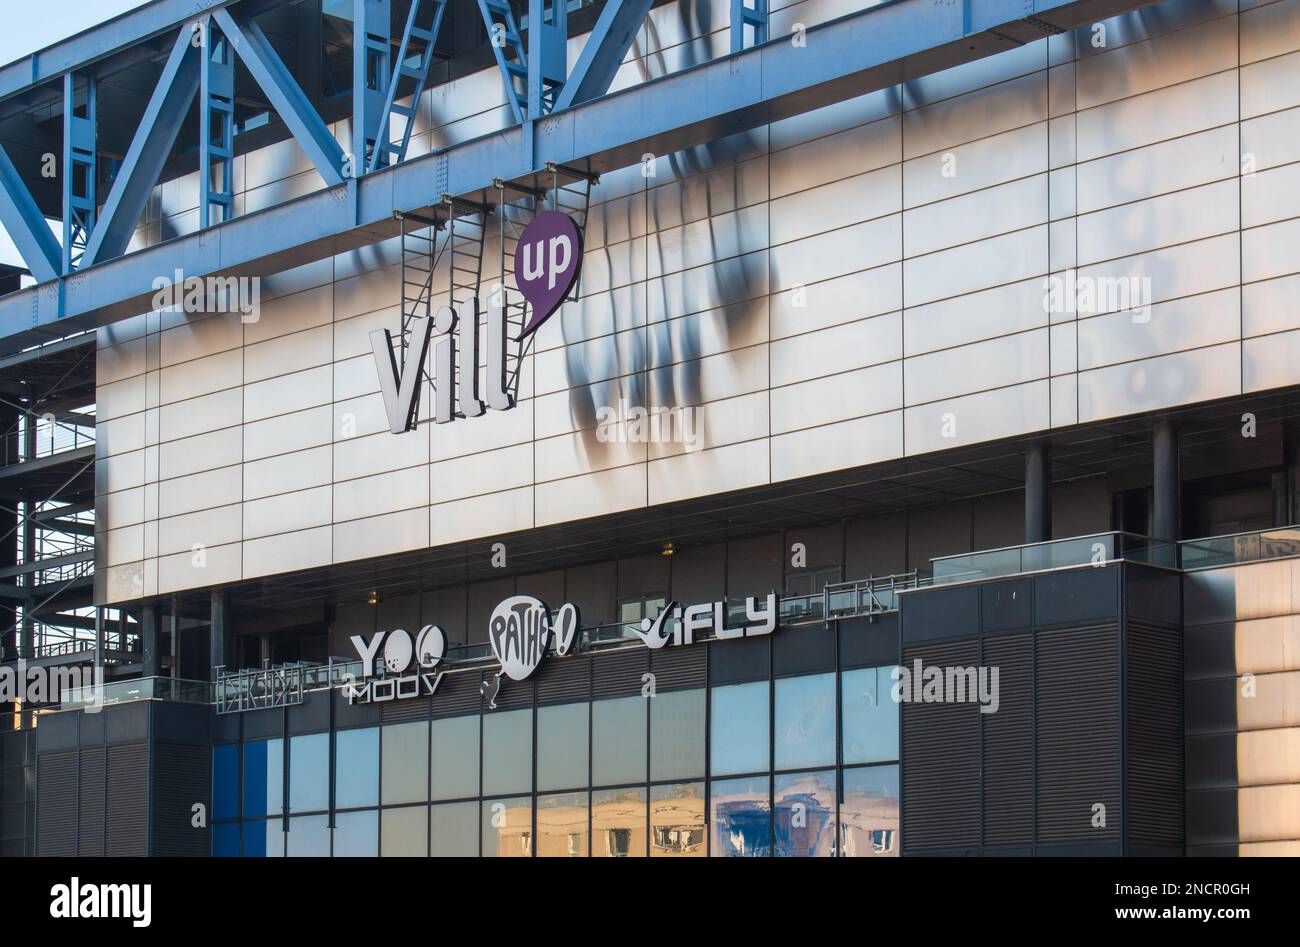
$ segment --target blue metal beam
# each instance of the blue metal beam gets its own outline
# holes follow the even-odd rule
[[[746,4],[746,0],[730,0],[730,49],[733,54],[751,46],[760,45],[768,40],[768,0],[752,0],[752,6]],[[751,27],[753,31],[751,42],[745,43],[746,27]]]
[[[502,77],[507,97],[516,124],[524,123],[529,114],[527,56],[521,35],[508,0],[476,0],[488,34],[488,39]]]
[[[0,144],[0,220],[34,278],[39,282],[55,279],[61,272],[61,248],[4,148]]]
[[[550,7],[550,21],[546,19],[547,7],[546,0],[529,0],[528,59],[528,119],[536,120],[551,110],[561,91],[567,77],[567,0],[552,0]]]
[[[381,119],[367,171],[405,160],[421,98],[426,84],[448,0],[412,0],[401,42],[381,114]],[[415,83],[408,106],[396,103],[400,81],[403,77],[413,79]],[[400,143],[392,142],[392,122],[394,115],[403,120]],[[425,11],[429,14],[427,18],[420,18]]]
[[[207,22],[206,46],[201,52],[200,89],[200,134],[199,139],[200,173],[199,227],[204,228],[234,217],[233,169],[234,159],[234,103],[235,85],[234,54],[230,43],[209,18]]]
[[[391,72],[391,0],[353,0],[353,72],[352,153],[354,176],[364,174],[375,148],[383,121]]]
[[[344,182],[345,154],[263,32],[252,19],[237,12],[221,9],[214,14],[215,20],[293,135],[316,167],[327,187],[336,186]]]
[[[136,315],[149,308],[154,277],[182,266],[189,275],[268,275],[396,236],[402,227],[393,212],[432,215],[445,194],[478,199],[494,186],[493,179],[528,180],[549,162],[601,172],[637,163],[646,151],[667,154],[876,91],[1041,39],[1046,31],[1070,29],[1151,4],[1141,0],[1028,0],[970,0],[968,9],[921,0],[896,0],[808,29],[808,44],[818,55],[777,41],[649,81],[551,115],[533,158],[524,151],[524,127],[507,128],[361,177],[342,201],[337,190],[325,189],[94,267],[62,282],[62,292],[34,286],[0,297],[0,353]]]
[[[198,90],[199,78],[199,50],[195,43],[194,23],[180,30],[143,117],[82,256],[82,268],[124,254],[179,132],[180,126]]]
[[[79,265],[97,217],[97,81],[91,73],[84,76],[85,100],[84,115],[79,114],[76,102],[78,75],[71,72],[64,76],[63,115],[63,148],[61,182],[63,216],[62,271],[67,274]]]
[[[585,44],[577,62],[554,106],[557,111],[600,97],[607,92],[625,56],[655,0],[608,0]]]

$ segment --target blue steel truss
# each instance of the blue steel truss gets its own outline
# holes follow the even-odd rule
[[[74,72],[65,74],[63,99],[64,115],[63,127],[64,141],[61,182],[63,212],[62,272],[69,273],[80,263],[97,218],[97,153],[96,149],[97,107],[97,83],[93,74],[87,74],[82,81],[85,92],[84,106],[78,107],[76,96],[79,76]]]
[[[270,273],[399,234],[399,214],[434,216],[447,197],[473,203],[500,182],[533,182],[549,164],[597,173],[637,162],[643,153],[679,150],[898,83],[900,75],[922,76],[1149,4],[1146,0],[893,0],[808,29],[806,44],[766,42],[766,0],[753,0],[736,19],[740,49],[732,55],[608,94],[615,75],[653,0],[608,0],[572,71],[567,74],[563,3],[530,0],[527,38],[521,34],[506,0],[477,0],[485,20],[504,24],[493,50],[508,86],[516,127],[407,159],[412,117],[395,104],[400,80],[416,80],[412,113],[425,83],[437,33],[415,21],[430,12],[437,27],[445,0],[423,0],[412,12],[393,62],[387,0],[355,0],[354,66],[366,79],[354,89],[353,155],[347,155],[254,19],[277,0],[158,0],[95,31],[26,60],[27,78],[0,67],[0,98],[85,67],[118,48],[114,36],[136,43],[179,29],[155,90],[97,221],[68,198],[65,217],[83,213],[71,226],[85,243],[77,280],[65,279],[64,252],[13,163],[0,147],[0,218],[39,282],[58,281],[57,292],[34,286],[0,298],[0,352],[126,317],[147,309],[153,278],[183,258],[191,274]],[[320,173],[327,189],[242,217],[232,217],[228,172],[233,141],[233,50]],[[122,256],[200,85],[203,91],[200,148],[205,226],[198,233]],[[545,116],[546,134],[534,136],[533,124]],[[84,129],[68,139],[88,142]],[[334,190],[355,174],[345,192]],[[51,76],[51,61],[64,67]]]

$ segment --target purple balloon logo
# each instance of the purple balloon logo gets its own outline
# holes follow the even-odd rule
[[[531,316],[520,335],[521,340],[531,334],[557,310],[573,288],[580,271],[582,255],[582,237],[574,221],[564,212],[549,210],[539,213],[525,228],[516,246],[516,281],[523,295],[532,308]]]

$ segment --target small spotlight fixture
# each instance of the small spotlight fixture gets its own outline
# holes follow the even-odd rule
[[[671,557],[675,552],[674,544],[670,541],[664,544],[661,550],[661,556],[666,557]]]
[[[367,603],[368,605],[373,606],[377,605],[378,601],[378,596],[376,591],[371,591],[368,596]]]

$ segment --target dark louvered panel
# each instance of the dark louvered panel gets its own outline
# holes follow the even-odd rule
[[[648,649],[637,647],[594,656],[592,660],[593,697],[599,699],[640,693],[644,684],[644,676],[649,670]]]
[[[80,771],[78,829],[78,854],[82,856],[104,856],[105,818],[105,752],[103,747],[94,747],[80,751]]]
[[[499,688],[496,695],[495,701],[497,709],[515,709],[532,705],[534,700],[535,680],[531,677],[521,681],[515,681],[504,675],[499,678]],[[484,679],[490,683],[497,670],[484,672]]]
[[[427,719],[430,715],[434,698],[424,697],[415,697],[398,700],[386,701],[381,705],[380,718],[383,723],[396,723]],[[441,692],[442,684],[440,684],[438,693]]]
[[[537,672],[537,699],[539,703],[565,703],[587,700],[590,695],[590,674],[591,658],[581,656],[564,658],[548,658]]]
[[[1119,645],[1116,625],[1040,632],[1038,637],[1036,665],[1037,757],[1037,835],[1039,844],[1085,844],[1117,841],[1120,836]],[[1093,827],[1095,805],[1105,806],[1105,827]]]
[[[1183,731],[1181,695],[1182,658],[1180,629],[1130,620],[1127,631],[1127,725],[1128,755],[1127,791],[1129,843],[1180,849],[1183,843]]]
[[[707,680],[707,670],[706,659],[708,647],[668,647],[650,653],[650,669],[655,677],[655,685],[658,690],[666,690],[705,687]]]
[[[205,857],[210,850],[208,829],[193,827],[193,807],[195,803],[207,803],[210,798],[210,749],[202,746],[157,744],[154,750],[153,779],[153,814],[152,855]]]
[[[75,856],[77,852],[77,831],[76,820],[78,755],[76,749],[42,754],[39,759],[38,768],[37,814],[38,854],[42,856]]]
[[[905,700],[900,707],[903,769],[902,801],[903,811],[902,843],[905,855],[956,849],[977,848],[980,842],[980,717],[977,703],[918,702]],[[974,667],[978,662],[977,641],[964,641],[937,645],[924,645],[903,649],[903,665],[912,672],[918,659],[923,667]]]
[[[111,857],[128,856],[143,856],[148,854],[148,813],[149,809],[148,748],[143,744],[109,746],[107,752],[107,773],[106,854]]]
[[[445,674],[432,700],[432,708],[434,716],[456,716],[479,711],[481,702],[480,683],[482,679],[482,673],[478,669],[466,671],[450,672]]]
[[[984,817],[983,839],[986,846],[1029,844],[1033,839],[1033,774],[1032,637],[1029,633],[991,637],[984,639],[982,664],[987,668],[991,680],[992,668],[998,668],[996,711],[979,715],[982,728]]]

